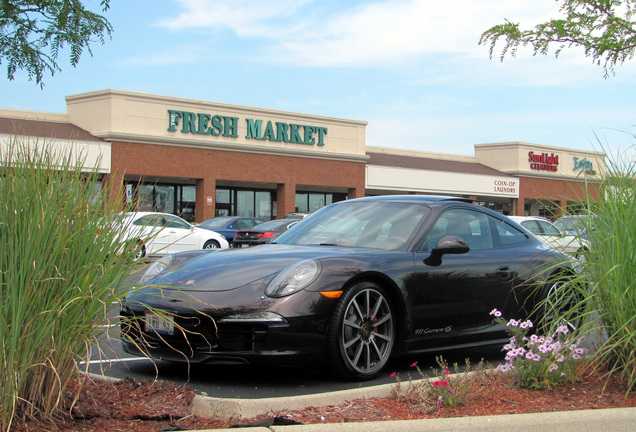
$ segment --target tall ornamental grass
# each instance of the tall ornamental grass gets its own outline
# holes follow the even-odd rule
[[[110,230],[111,213],[104,211],[103,202],[96,198],[94,185],[98,177],[96,172],[86,172],[82,155],[61,154],[48,145],[21,142],[17,140],[0,145],[0,306],[2,310],[0,314],[0,430],[9,431],[15,418],[54,417],[62,411],[61,399],[70,381],[78,374],[80,361],[89,355],[90,348],[104,331],[100,327],[111,304],[118,299],[117,288],[134,265],[129,252],[113,246],[119,243],[119,231]]]
[[[579,235],[589,240],[590,247],[584,252],[584,260],[577,264],[580,271],[577,277],[560,287],[551,300],[543,305],[555,307],[561,312],[553,315],[555,319],[551,324],[552,328],[562,325],[564,321],[577,322],[576,336],[584,338],[591,351],[586,363],[595,370],[625,379],[628,386],[628,392],[636,390],[636,163],[625,156],[608,155],[607,168],[602,174],[601,199],[595,200],[591,194],[587,194],[582,228]]]
[[[601,367],[611,373],[620,375],[628,381],[630,391],[636,389],[636,170],[634,162],[623,157],[610,157],[603,182],[604,198],[599,201],[588,200],[588,214],[591,216],[586,223],[591,247],[587,253],[582,277],[588,278],[587,305],[588,327],[582,328],[589,336],[597,339],[599,344],[596,354],[592,357],[592,364]]]

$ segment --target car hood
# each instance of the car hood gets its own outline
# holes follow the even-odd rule
[[[187,291],[228,291],[247,285],[257,283],[267,283],[281,271],[296,263],[306,259],[323,259],[331,257],[342,257],[361,253],[360,249],[323,246],[296,246],[276,244],[259,246],[246,249],[232,249],[210,253],[184,254],[177,254],[172,264],[163,272],[145,283],[165,288],[172,287]]]

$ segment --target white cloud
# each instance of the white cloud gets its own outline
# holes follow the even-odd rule
[[[281,38],[299,31],[302,26],[298,21],[302,21],[297,15],[304,5],[312,2],[308,0],[275,0],[271,1],[249,0],[238,1],[226,0],[176,0],[184,10],[174,18],[166,18],[160,21],[159,25],[173,31],[187,30],[212,31],[229,29],[241,38],[259,38],[264,37],[271,39]]]
[[[256,38],[269,40],[268,55],[275,54],[277,60],[284,59],[307,66],[335,67],[348,66],[384,66],[388,63],[410,63],[432,54],[446,53],[479,56],[487,55],[488,48],[476,46],[480,35],[488,27],[503,22],[504,18],[532,23],[540,22],[556,11],[557,6],[554,0],[529,0],[525,1],[487,0],[478,2],[473,0],[447,0],[443,2],[427,0],[389,0],[357,3],[338,2],[338,9],[322,7],[320,1],[273,0],[266,2],[254,0],[238,2],[223,0],[178,0],[185,11],[174,18],[166,18],[159,24],[171,30],[187,30],[206,31],[230,30],[241,38]]]

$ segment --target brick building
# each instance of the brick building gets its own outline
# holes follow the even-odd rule
[[[97,166],[103,181],[121,185],[126,196],[110,198],[134,202],[140,210],[167,211],[198,222],[215,216],[228,215],[255,216],[270,220],[294,211],[314,211],[332,202],[370,195],[408,193],[462,196],[505,213],[526,214],[558,213],[553,206],[573,209],[581,199],[581,185],[594,184],[603,168],[604,155],[522,143],[501,143],[475,146],[475,156],[446,155],[366,146],[366,128],[367,122],[116,90],[103,90],[66,97],[67,114],[0,109],[0,146],[17,139],[50,144],[60,149],[71,148],[85,156],[87,168]],[[535,170],[523,162],[531,151],[538,157],[529,163],[544,168]],[[573,160],[583,167],[568,171]]]

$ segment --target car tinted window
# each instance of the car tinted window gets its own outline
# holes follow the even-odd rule
[[[427,235],[427,239],[424,245],[424,250],[432,250],[440,239],[446,236],[456,236],[461,238],[467,242],[472,250],[480,250],[493,248],[493,240],[488,220],[489,216],[480,212],[464,209],[450,209],[441,214]]]
[[[497,233],[499,242],[498,243],[499,247],[508,247],[517,246],[528,242],[528,237],[522,232],[508,223],[492,218],[493,221],[496,228],[496,233]]]

